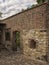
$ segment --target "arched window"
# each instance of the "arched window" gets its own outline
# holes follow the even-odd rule
[[[36,41],[32,39],[30,41],[30,48],[31,48],[35,49],[36,47]]]

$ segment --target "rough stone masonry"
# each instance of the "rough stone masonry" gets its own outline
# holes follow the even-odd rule
[[[0,21],[0,30],[2,33],[0,37],[1,37],[1,39],[0,43],[6,47],[9,51],[13,51],[11,50],[14,49],[14,48],[18,50],[16,47],[17,47],[16,44],[15,39],[16,41],[15,35],[16,37],[15,33],[18,32],[20,32],[20,47],[18,47],[21,52],[22,52],[29,57],[31,57],[31,59],[36,59],[40,60],[38,59],[42,60],[49,61],[49,3],[45,3],[41,4],[37,6],[30,9],[26,10],[23,12],[17,14],[13,16],[6,19]],[[7,37],[8,35],[8,39]]]

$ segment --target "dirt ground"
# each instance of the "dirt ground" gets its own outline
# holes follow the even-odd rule
[[[12,52],[10,53],[6,51],[7,52],[2,51],[1,53],[0,51],[0,65],[49,65],[48,63],[42,61],[41,63],[41,61],[33,60],[29,58],[23,54],[18,52]]]

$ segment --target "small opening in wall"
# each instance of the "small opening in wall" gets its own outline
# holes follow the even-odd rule
[[[5,32],[5,38],[8,42],[10,39],[10,32]]]
[[[35,49],[36,47],[36,41],[32,39],[30,41],[30,48],[31,48]]]

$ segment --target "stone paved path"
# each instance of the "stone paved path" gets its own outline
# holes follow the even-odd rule
[[[18,53],[11,53],[11,54],[7,52],[6,53],[2,52],[1,54],[0,52],[0,65],[49,65],[49,64],[47,64],[44,62],[38,62],[34,60],[32,60],[28,58],[22,54]]]

